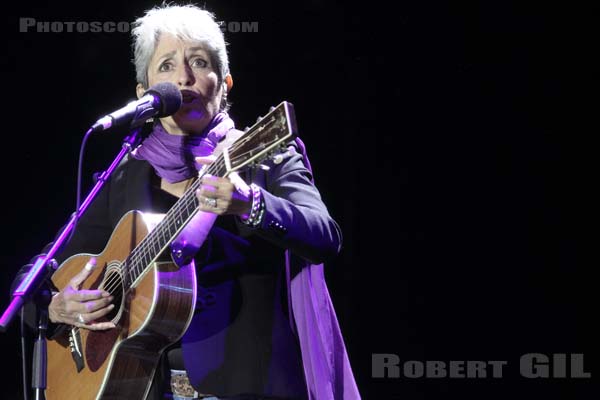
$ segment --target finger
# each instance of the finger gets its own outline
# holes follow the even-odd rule
[[[213,155],[208,155],[210,156],[203,156],[195,157],[195,166],[198,171],[198,176],[200,177],[204,176],[207,172],[210,165],[215,161],[217,157]]]
[[[208,187],[212,187],[216,189],[227,184],[230,184],[230,181],[228,179],[215,176],[211,175],[204,175],[200,181],[202,187],[203,186]]]
[[[110,305],[90,313],[88,313],[82,314],[87,324],[91,324],[90,323],[98,320],[105,316],[109,313],[115,308],[115,304],[110,304]],[[99,321],[102,322],[107,322],[105,321]]]
[[[209,197],[214,197],[227,198],[231,197],[231,193],[237,192],[237,189],[233,182],[228,178],[210,177],[202,180],[199,188],[202,194]]]
[[[214,197],[205,196],[200,194],[200,188],[196,192],[196,196],[198,200],[198,209],[202,211],[208,212],[219,215],[222,214],[225,202],[223,200],[217,199]]]
[[[86,313],[90,314],[96,311],[109,306],[114,298],[111,295],[110,297],[104,298],[97,300],[88,301],[83,303],[78,303],[81,305],[82,309],[81,313]]]
[[[110,323],[114,325],[111,321],[104,321],[94,322],[106,316],[110,312],[115,308],[114,304],[111,304],[99,310],[89,313],[76,313],[73,318],[75,322],[73,325],[82,327],[87,328],[96,324]]]
[[[211,155],[207,156],[201,156],[195,157],[195,160],[198,164],[203,165],[208,165],[214,162],[217,158],[215,155]]]
[[[235,188],[238,193],[247,198],[249,198],[251,194],[251,189],[249,185],[240,177],[238,173],[234,171],[234,172],[230,173],[229,175],[229,179]]]
[[[115,328],[117,326],[112,322],[101,322],[97,323],[94,323],[86,325],[81,326],[87,329],[97,331],[102,330],[106,330]]]
[[[196,192],[196,196],[198,200],[198,205],[201,210],[213,211],[214,212],[218,207],[220,202],[219,201],[216,197],[212,196],[208,196],[205,194],[201,194],[201,193],[200,189]]]
[[[83,324],[79,322],[74,322],[72,325],[77,327],[80,328],[97,331],[100,330],[104,330],[111,329],[116,327],[115,323],[111,321],[104,321],[100,322],[92,322],[84,324]]]
[[[111,296],[109,292],[104,291],[100,290],[80,290],[65,295],[66,300],[78,302],[82,303],[100,299],[103,298],[107,298]]]
[[[205,185],[201,185],[199,189],[197,191],[201,196],[206,197],[213,198],[217,198],[219,194],[218,192],[218,188],[216,188],[212,186]]]
[[[72,278],[70,282],[70,286],[74,289],[79,289],[80,285],[88,278],[96,266],[96,257],[91,257],[80,272]]]

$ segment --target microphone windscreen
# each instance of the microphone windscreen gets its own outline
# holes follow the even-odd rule
[[[181,92],[175,84],[168,82],[161,82],[149,88],[145,94],[150,94],[148,93],[156,94],[160,98],[161,108],[160,112],[155,116],[159,117],[163,117],[171,115],[177,112],[181,106],[182,100]]]

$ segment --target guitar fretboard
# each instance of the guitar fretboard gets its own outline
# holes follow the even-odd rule
[[[207,174],[222,177],[233,171],[260,161],[279,148],[296,133],[295,118],[292,105],[287,102],[283,102],[266,116],[258,121],[253,127],[249,129],[229,148],[224,150],[213,163],[202,169],[200,178]],[[195,193],[200,186],[201,179],[197,179],[185,192],[150,233],[138,244],[125,261],[123,271],[125,275],[123,284],[125,290],[129,290],[131,286],[147,269],[158,256],[166,249],[185,226],[198,211],[199,204]]]
[[[166,214],[162,221],[144,238],[132,252],[126,261],[124,271],[127,271],[129,284],[135,282],[144,272],[149,265],[160,255],[198,210],[199,203],[195,193],[200,186],[200,180],[198,178]],[[206,169],[206,173],[221,176],[226,173],[223,162],[218,160]]]

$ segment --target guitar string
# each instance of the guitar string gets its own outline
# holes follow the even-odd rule
[[[160,224],[155,227],[138,245],[125,260],[123,269],[121,274],[116,273],[111,275],[105,283],[105,290],[113,294],[112,291],[120,286],[123,279],[123,274],[128,274],[129,282],[133,282],[140,275],[142,271],[137,271],[137,266],[144,258],[148,253],[140,249],[145,247],[152,248],[156,245],[162,248],[160,240],[161,233],[164,237],[165,230],[170,233],[170,228],[173,226],[169,218],[172,214],[181,214],[182,205],[188,206],[190,202],[196,195],[190,196],[189,193],[193,193],[199,186],[196,180],[165,216]],[[132,268],[136,268],[133,272],[137,273],[137,276],[131,276]]]
[[[150,234],[139,244],[125,261],[123,272],[128,275],[129,281],[132,282],[144,271],[150,262],[144,259],[152,260],[156,255],[150,256],[153,252],[157,253],[170,241],[164,239],[164,234],[168,233],[169,238],[173,236],[170,230],[173,226],[176,232],[181,221],[172,221],[169,217],[174,214],[180,217],[183,208],[188,212],[188,216],[195,211],[197,201],[195,194],[192,196],[186,196],[189,193],[195,192],[199,185],[199,180],[192,184],[182,197],[164,217],[165,224],[158,224],[167,229],[154,229],[155,235]],[[114,295],[113,291],[119,287],[123,281],[122,276],[115,273],[105,283],[106,290]],[[224,164],[224,160],[221,155],[207,170],[204,174],[211,173],[215,173],[209,169],[219,170]],[[237,141],[230,147],[230,151],[234,152],[241,147],[247,142],[252,139],[251,134],[250,137],[245,137]],[[231,160],[234,162],[245,156],[243,152],[242,155],[234,156]],[[191,212],[187,209],[193,204]],[[161,244],[161,235],[164,243]],[[174,227],[172,222],[176,222]],[[129,286],[126,291],[130,290]]]
[[[113,273],[105,283],[105,290],[112,294],[110,295],[115,295],[114,290],[120,286],[122,281],[122,277],[117,273]],[[128,260],[126,259],[124,264],[125,268],[121,271],[124,273],[129,273],[126,266]],[[73,328],[75,334],[78,334],[80,329],[78,326]],[[188,192],[184,193],[181,199],[183,199],[187,193],[192,192],[193,183]],[[189,204],[190,197],[183,201],[187,201]],[[191,196],[192,200],[196,196]],[[146,238],[147,238],[151,235],[149,234]],[[152,232],[156,232],[154,229]],[[180,202],[178,201],[176,204]]]
[[[151,259],[155,257],[147,257],[149,252],[157,247],[160,249],[167,243],[161,244],[160,237],[164,235],[166,229],[171,237],[170,228],[174,227],[176,232],[178,223],[173,226],[173,221],[169,217],[174,214],[177,216],[181,214],[184,208],[188,211],[191,202],[197,208],[196,201],[195,192],[200,186],[200,180],[196,180],[188,189],[163,218],[164,224],[158,224],[165,228],[155,229],[133,250],[125,264],[124,273],[128,273],[130,282],[135,281],[145,268],[138,272],[138,267],[145,258]],[[114,295],[113,291],[121,285],[122,277],[115,273],[105,282],[105,290]],[[203,176],[210,173],[212,174],[224,169],[225,163],[221,155],[214,163],[209,166]],[[251,138],[244,138],[230,147],[230,151],[234,152]],[[246,155],[242,154],[231,159],[234,163]],[[134,277],[131,276],[131,272],[134,272]],[[191,196],[188,194],[195,193]],[[163,237],[163,242],[166,242]],[[141,264],[148,264],[144,262]],[[145,251],[144,249],[150,249]]]
[[[172,238],[168,240],[164,239],[165,230],[168,230],[168,236],[173,236],[170,231],[173,221],[168,218],[174,214],[180,215],[184,206],[190,215],[194,212],[197,207],[197,200],[195,192],[201,184],[198,178],[167,213],[163,219],[166,223],[161,222],[150,234],[145,237],[125,260],[123,266],[122,273],[128,274],[129,282],[134,282],[148,266],[149,262],[139,263],[152,253],[152,249],[156,252],[160,251]],[[105,283],[105,290],[114,295],[113,290],[117,289],[120,285],[125,286],[121,275],[114,273]],[[225,162],[224,158],[221,154],[218,159],[208,167],[202,176],[209,174],[213,174],[225,166]],[[233,153],[253,138],[251,134],[248,136],[245,135],[231,145],[228,151]],[[237,161],[246,156],[247,152],[230,158],[230,163],[233,164]],[[160,243],[159,231],[163,239],[163,244]],[[194,205],[191,212],[187,209],[190,205]],[[131,288],[129,287],[123,292],[128,293]],[[180,228],[175,223],[175,231]],[[157,256],[149,257],[149,261]],[[153,247],[158,245],[158,251]],[[79,332],[78,326],[75,332]],[[130,274],[134,272],[133,278]],[[273,118],[271,120],[267,122],[273,122]],[[139,272],[138,267],[142,267]],[[210,171],[212,169],[217,171]]]
[[[142,250],[133,250],[129,258],[129,264],[134,264],[135,272],[138,276],[144,271],[138,272],[135,266],[139,265],[140,257],[142,260],[147,256],[147,252],[143,251],[144,247],[149,248],[156,246],[160,249],[165,246],[160,244],[160,237],[157,238],[158,234],[154,234],[151,238],[149,234],[147,240],[143,240],[137,248]],[[183,201],[178,201],[171,210],[171,214],[180,214],[181,210],[180,209],[185,207],[187,209],[190,205],[188,200],[184,199],[188,191],[182,196]],[[233,153],[253,138],[251,134],[247,137],[242,137],[229,148],[229,151]],[[106,281],[106,287],[109,292],[117,288],[120,283],[120,280],[118,274],[114,274],[114,278]],[[220,170],[224,165],[224,159],[221,155],[211,166],[215,166],[210,169]],[[232,157],[230,161],[235,162],[246,156],[243,154]],[[188,190],[191,192],[195,192],[199,185],[194,182]],[[169,213],[164,217],[163,221],[167,220],[168,222]],[[131,268],[125,268],[127,273],[132,272]],[[153,230],[153,232],[161,232],[164,236],[164,228],[162,233],[160,230]],[[215,173],[207,168],[206,174],[209,173]],[[137,277],[130,278],[130,281],[134,281]],[[171,224],[167,225],[168,229]],[[178,228],[175,225],[175,230]],[[196,207],[195,200],[194,202],[193,202]],[[151,260],[154,257],[150,257]],[[149,243],[144,243],[145,241]]]
[[[131,273],[132,265],[137,273],[139,261],[144,255],[136,256],[140,252],[144,253],[143,246],[150,247],[143,242],[147,241],[154,245],[158,244],[159,250],[167,244],[163,237],[164,244],[161,246],[158,240],[159,238],[155,238],[159,233],[152,235],[153,232],[157,232],[164,229],[159,227],[164,224],[160,223],[157,228],[151,232],[140,243],[125,260],[123,264],[122,273],[129,274],[130,282],[134,282],[137,277],[131,278]],[[182,205],[189,206],[190,198],[194,206],[191,213],[195,212],[197,199],[195,193],[199,186],[200,179],[194,181],[191,186],[167,213],[163,220],[167,220],[168,228],[170,224],[167,218],[172,214],[176,212],[182,212],[176,208],[181,208]],[[119,274],[113,274],[114,278],[110,278],[106,282],[106,290],[114,296],[113,290],[119,287],[119,281],[123,281]],[[251,135],[245,135],[231,145],[227,151],[234,152],[251,140]],[[209,165],[203,176],[209,173],[209,169],[213,168],[217,170],[225,165],[225,160],[221,154],[215,163]],[[237,156],[230,158],[230,163],[234,163],[244,156]],[[80,327],[73,327],[74,335],[78,335],[80,331]],[[127,288],[124,294],[128,293],[131,288]],[[147,266],[138,273],[139,276]],[[195,194],[191,196],[187,194],[192,192]],[[267,122],[274,122],[272,119]],[[124,281],[122,286],[125,286]],[[137,249],[143,249],[137,251]]]
[[[129,274],[130,281],[135,281],[145,268],[142,268],[142,271],[138,271],[139,261],[143,261],[153,249],[156,253],[167,243],[161,244],[158,232],[164,236],[164,230],[152,230],[157,233],[153,235],[148,235],[132,253],[129,258],[129,268],[124,268],[125,272]],[[195,191],[199,185],[195,183],[200,181],[196,181],[182,197],[183,201],[178,201],[171,210],[172,212],[168,213],[163,220],[168,222],[167,229],[171,227],[173,221],[169,221],[169,214],[181,214],[181,208],[185,208],[188,213],[192,214],[188,209],[190,202],[187,193]],[[106,281],[107,290],[110,291],[117,288],[121,280],[118,274],[114,274],[114,279],[110,279]],[[230,147],[230,151],[234,152],[252,139],[252,134],[248,137],[244,137],[237,141]],[[211,164],[212,168],[218,170],[225,165],[222,155],[215,163]],[[244,157],[244,153],[241,155],[232,157],[231,161],[235,162]],[[195,196],[192,202],[195,208],[197,206]],[[131,272],[134,272],[134,278],[131,277]],[[178,229],[177,224],[175,224],[175,231]],[[206,173],[212,172],[207,169]],[[170,228],[169,230],[169,236],[171,236]],[[148,264],[148,262],[144,262],[141,264]],[[167,242],[163,237],[163,242]],[[158,251],[154,248],[158,246]],[[151,259],[155,257],[148,257]]]

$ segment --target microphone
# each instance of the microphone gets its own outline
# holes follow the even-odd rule
[[[163,117],[171,115],[178,111],[182,102],[182,96],[180,91],[175,84],[167,82],[161,82],[149,88],[140,99],[130,102],[124,107],[99,119],[91,128],[92,133],[106,130],[115,125],[131,121],[131,126],[135,126],[154,116]]]

